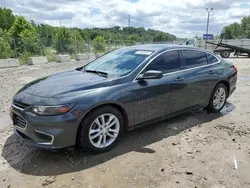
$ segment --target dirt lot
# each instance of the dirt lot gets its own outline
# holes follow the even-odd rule
[[[0,147],[1,151],[0,162],[0,188],[47,187],[93,187],[123,187],[130,188],[134,187],[191,188],[216,188],[229,187],[250,188],[250,182],[250,89],[250,59],[238,58],[240,59],[231,59],[237,66],[239,70],[239,75],[236,93],[231,96],[221,114],[209,114],[204,111],[186,114],[179,117],[133,131],[124,136],[124,137],[113,150],[107,153],[96,155],[72,151],[44,151],[40,149],[30,148],[22,144],[21,140],[13,136],[13,130],[8,111],[14,93],[24,84],[38,77],[59,71],[75,68],[81,64],[72,62],[59,64],[51,63],[46,65],[29,67],[23,66],[19,68],[5,69],[0,69]],[[235,170],[235,158],[238,168]]]

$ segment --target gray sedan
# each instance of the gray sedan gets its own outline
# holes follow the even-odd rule
[[[15,133],[29,144],[46,149],[53,149],[74,146],[88,149],[95,152],[105,152],[114,146],[123,133],[138,126],[147,124],[180,114],[184,112],[200,108],[205,108],[212,112],[218,112],[223,108],[228,97],[232,94],[236,87],[237,75],[237,69],[234,65],[207,51],[196,48],[172,45],[142,45],[124,48],[110,52],[82,67],[48,76],[36,80],[26,85],[17,92],[12,101],[11,110]]]

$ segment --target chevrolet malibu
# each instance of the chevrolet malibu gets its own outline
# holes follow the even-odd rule
[[[227,99],[236,88],[237,74],[237,68],[231,63],[210,52],[197,48],[169,45],[143,45],[129,47],[113,51],[77,69],[58,73],[35,80],[21,88],[14,97],[11,106],[11,117],[13,121],[15,133],[29,144],[46,149],[54,149],[73,146],[77,146],[95,152],[105,152],[114,146],[123,133],[138,126],[158,121],[188,111],[200,108],[205,108],[211,112],[219,112],[224,106]]]

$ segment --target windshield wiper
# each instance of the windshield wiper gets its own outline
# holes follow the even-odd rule
[[[94,70],[86,70],[85,68],[85,72],[89,72],[94,73],[100,75],[98,76],[107,77],[108,75],[108,73],[100,71]]]

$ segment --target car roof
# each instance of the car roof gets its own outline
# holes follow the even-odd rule
[[[127,47],[128,49],[132,49],[145,50],[153,51],[157,52],[170,49],[177,48],[181,49],[182,48],[199,49],[200,49],[200,48],[189,46],[184,45],[168,44],[147,44],[143,45],[136,45]]]

